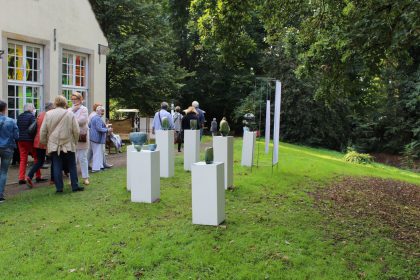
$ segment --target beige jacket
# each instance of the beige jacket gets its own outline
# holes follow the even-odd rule
[[[79,134],[79,126],[77,121],[74,115],[63,108],[56,108],[46,113],[45,118],[42,124],[40,132],[40,142],[47,145],[47,153],[56,152],[60,153],[61,151],[65,152],[76,152],[76,147],[78,142]],[[67,115],[63,117],[64,113]]]

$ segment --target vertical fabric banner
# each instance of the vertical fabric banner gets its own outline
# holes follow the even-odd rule
[[[270,132],[271,124],[271,107],[270,100],[267,100],[266,103],[266,114],[265,133],[265,153],[268,154],[269,150],[270,136],[271,130]]]
[[[277,163],[278,163],[279,145],[280,124],[280,119],[281,99],[281,83],[280,81],[276,81],[275,96],[275,102],[274,121],[273,142],[274,149],[273,152],[273,165]]]

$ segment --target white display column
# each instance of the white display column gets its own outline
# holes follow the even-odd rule
[[[224,177],[224,163],[219,162],[215,162],[211,164],[207,164],[204,162],[198,162],[193,164],[191,168],[192,176],[192,220],[193,224],[208,225],[218,225],[225,220],[225,200]]]
[[[224,137],[222,136],[213,136],[214,162],[224,162],[224,188],[227,189],[233,187],[233,146],[234,136],[228,136]]]
[[[243,137],[242,156],[241,165],[244,166],[252,167],[253,163],[254,155],[254,150],[256,139],[256,132],[245,131]]]
[[[157,148],[160,152],[160,176],[166,178],[174,176],[175,156],[174,151],[174,130],[156,130],[156,140]]]
[[[135,151],[134,144],[133,146],[132,144],[127,146],[127,152],[126,150],[127,156],[127,164],[126,168],[127,172],[127,181],[126,185],[127,191],[131,191],[131,181],[130,181],[134,166],[132,162],[131,152]]]
[[[160,151],[133,151],[130,155],[132,161],[131,162],[134,166],[134,168],[130,174],[131,178],[130,180],[131,184],[131,202],[139,202],[152,203],[160,198],[160,174],[159,163],[160,159],[159,157]]]
[[[191,165],[199,161],[200,151],[200,130],[184,130],[184,170],[186,170],[190,171],[191,169]]]

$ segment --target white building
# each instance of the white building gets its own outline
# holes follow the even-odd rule
[[[104,54],[107,49],[108,43],[95,17],[94,13],[88,0],[0,0],[0,99],[8,103],[8,117],[16,118],[22,111],[24,103],[34,103],[37,109],[41,110],[45,102],[54,100],[57,95],[62,94],[68,98],[70,93],[75,90],[81,92],[85,97],[85,102],[90,110],[92,103],[101,103],[105,105],[106,77],[106,58]]]

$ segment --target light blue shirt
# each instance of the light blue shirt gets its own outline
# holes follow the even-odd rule
[[[167,117],[169,121],[170,129],[174,129],[174,125],[172,115],[167,111],[163,109],[159,110],[161,111],[156,112],[153,121],[153,128],[156,132],[156,130],[161,130],[161,120],[165,117]]]

